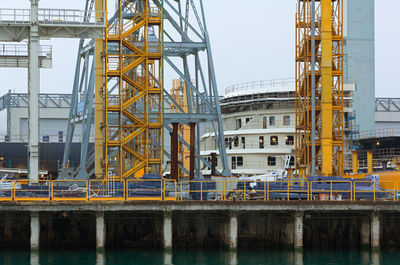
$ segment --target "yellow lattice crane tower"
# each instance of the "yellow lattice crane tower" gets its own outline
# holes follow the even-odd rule
[[[162,111],[163,107],[162,66],[162,9],[154,5],[153,1],[145,0],[118,0],[117,15],[110,19],[105,31],[104,48],[101,54],[95,54],[102,58],[103,66],[103,74],[102,85],[96,82],[95,100],[96,110],[96,154],[95,171],[97,177],[111,176],[118,179],[139,178],[146,173],[161,175],[162,153]],[[103,43],[95,43],[101,47]]]
[[[311,0],[298,0],[298,5],[296,23],[296,130],[297,134],[296,141],[296,165],[301,175],[311,175],[313,164],[315,168],[315,174],[326,176],[343,174],[343,129],[344,124],[343,101],[343,0],[315,0],[313,4]]]

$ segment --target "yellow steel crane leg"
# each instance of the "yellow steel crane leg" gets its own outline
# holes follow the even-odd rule
[[[321,134],[321,141],[322,161],[321,174],[327,176],[332,175],[333,171],[333,137],[332,130],[333,128],[332,123],[333,119],[332,96],[332,53],[332,0],[321,0],[321,51],[322,55],[321,62],[321,84],[322,88],[321,99],[321,119],[322,123]]]
[[[103,85],[103,64],[102,60],[101,55],[103,51],[103,39],[96,39],[95,42],[95,174],[96,178],[103,178],[103,169],[102,164],[104,155],[103,152],[103,131],[101,125],[103,121],[103,97],[101,92]],[[95,3],[96,17],[101,16],[101,14],[104,14],[104,19],[106,19],[104,1],[102,0],[96,0]]]
[[[357,174],[358,172],[358,155],[357,151],[353,151],[352,154],[352,170],[353,174]]]
[[[367,151],[367,163],[368,173],[372,173],[373,171],[373,152],[371,151]]]

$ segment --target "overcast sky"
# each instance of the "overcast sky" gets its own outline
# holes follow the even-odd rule
[[[229,85],[250,81],[289,78],[294,78],[294,28],[296,0],[254,0],[250,1],[234,0],[204,0],[209,31],[211,39],[219,88],[221,92]],[[395,19],[400,9],[400,0],[378,0],[376,4],[376,95],[380,97],[400,97],[400,86],[397,78],[400,73],[399,67],[400,57],[398,50],[398,44],[400,40],[400,31]],[[52,70],[41,70],[41,93],[71,93],[77,46],[77,40],[59,40],[42,41],[42,44],[52,43],[54,57]],[[10,90],[17,92],[27,92],[27,71],[23,69],[0,69],[0,96]],[[71,0],[67,1],[41,0],[39,7],[84,9],[85,0]],[[1,8],[29,8],[29,0],[4,1],[0,0]]]

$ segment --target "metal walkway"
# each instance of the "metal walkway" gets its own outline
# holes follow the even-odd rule
[[[24,44],[0,44],[0,68],[28,68],[28,45]],[[39,45],[39,68],[52,68],[52,46],[48,45]]]
[[[40,38],[100,38],[103,36],[105,24],[104,17],[104,13],[100,14],[100,15],[95,12],[88,14],[86,12],[81,10],[71,9],[39,9],[38,20]],[[0,41],[14,41],[18,42],[29,38],[30,26],[30,9],[0,9]],[[89,21],[85,21],[87,15],[91,18]]]

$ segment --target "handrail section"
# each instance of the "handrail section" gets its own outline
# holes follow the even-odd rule
[[[11,44],[3,43],[5,44],[0,44],[0,56],[3,57],[27,57],[28,55],[28,45],[24,44]],[[39,57],[44,57],[51,58],[52,56],[52,46],[50,45],[40,45],[39,48]]]
[[[105,20],[104,21],[104,17],[105,12],[101,11],[94,11],[90,12],[82,10],[72,9],[38,9],[38,20],[40,24],[75,24],[88,25],[92,24],[99,25],[103,25]],[[8,23],[29,24],[31,16],[30,15],[30,9],[14,9],[0,8],[0,23],[4,22]]]
[[[251,201],[255,200],[268,201],[279,200],[292,201],[296,200],[311,201],[319,200],[330,201],[352,201],[367,200],[371,201],[384,200],[398,201],[399,193],[399,181],[333,180],[322,181],[324,180],[303,181],[299,180],[271,181],[229,180],[224,181],[204,180],[184,180],[180,181],[163,179],[143,179],[121,180],[108,179],[104,180],[42,180],[30,183],[29,180],[0,180],[0,201],[39,201],[161,201],[237,201]]]

